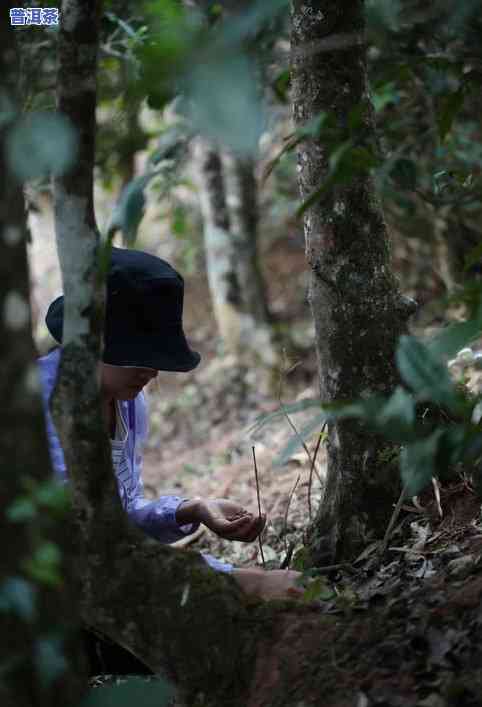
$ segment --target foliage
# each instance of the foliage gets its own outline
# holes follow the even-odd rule
[[[251,430],[256,433],[264,424],[275,422],[287,414],[292,414],[311,407],[319,408],[317,412],[297,434],[293,435],[278,457],[278,464],[286,463],[296,449],[327,421],[351,419],[358,420],[374,432],[383,436],[400,447],[400,473],[408,492],[415,495],[428,483],[433,475],[442,474],[460,462],[476,466],[482,457],[482,436],[478,412],[481,398],[469,395],[463,388],[455,385],[447,370],[446,357],[452,354],[455,342],[459,348],[482,332],[482,316],[449,328],[426,343],[412,336],[401,336],[395,357],[404,386],[397,386],[390,397],[372,395],[352,401],[341,401],[325,404],[320,400],[304,400],[281,408],[272,414],[259,416]],[[439,411],[443,422],[432,421],[431,411]]]
[[[64,116],[53,112],[34,112],[29,113],[17,120],[15,126],[11,128],[7,137],[6,148],[8,162],[10,169],[20,182],[44,176],[48,173],[59,175],[65,173],[75,161],[78,149],[75,131]],[[51,148],[55,143],[55,151]]]
[[[207,23],[200,12],[183,10],[180,4],[171,0],[154,0],[149,5],[153,41],[143,45],[138,52],[143,68],[143,77],[137,88],[147,94],[149,106],[160,109],[178,93],[184,97],[179,109],[190,121],[194,129],[240,152],[254,153],[265,122],[262,95],[258,86],[256,62],[253,57],[253,40],[272,17],[287,5],[283,0],[252,3],[246,12],[226,18],[223,22]]]

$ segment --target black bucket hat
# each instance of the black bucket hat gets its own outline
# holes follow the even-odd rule
[[[182,326],[184,279],[166,262],[155,256],[139,251],[113,247],[109,273],[107,279],[107,290],[103,361],[113,365],[147,367],[158,370],[186,372],[195,368],[201,359],[200,355],[189,348]],[[64,297],[60,296],[50,304],[46,317],[47,328],[55,340],[62,342],[63,329]]]

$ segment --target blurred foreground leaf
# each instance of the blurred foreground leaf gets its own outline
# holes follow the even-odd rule
[[[138,678],[128,680],[116,686],[103,687],[97,688],[91,692],[81,704],[81,707],[133,707],[133,705],[139,705],[139,707],[168,707],[170,700],[173,695],[173,691],[169,684],[163,680],[158,679],[149,682]]]
[[[437,404],[442,405],[455,412],[460,409],[460,397],[457,393],[446,366],[430,348],[412,336],[401,336],[396,354],[397,363],[401,376],[414,392],[418,400],[432,401]]]
[[[7,161],[9,168],[19,181],[23,181],[49,175],[57,176],[65,173],[71,168],[77,158],[78,148],[78,142],[76,133],[67,118],[59,113],[49,112],[29,113],[20,118],[8,134],[6,144]]]
[[[112,234],[117,230],[121,230],[128,245],[133,246],[135,242],[138,229],[144,215],[145,201],[144,190],[150,178],[150,175],[135,178],[125,186],[117,203],[112,214],[108,229],[108,235]]]
[[[36,590],[29,582],[19,577],[8,577],[0,587],[0,612],[11,612],[15,614],[25,621],[30,622],[34,620],[36,613]]]
[[[411,444],[401,450],[400,461],[400,469],[403,483],[406,485],[408,494],[411,496],[417,495],[430,481],[432,477],[437,473],[435,465],[436,456],[440,441],[443,434],[443,429],[438,428],[430,436],[417,442]]]
[[[226,48],[226,53],[220,63],[218,53],[209,53],[193,66],[183,82],[186,96],[188,100],[185,104],[194,129],[211,139],[218,141],[239,153],[252,154],[256,152],[259,138],[265,126],[265,115],[253,62],[241,51],[228,53]]]
[[[46,686],[52,683],[61,675],[65,672],[68,666],[64,651],[63,641],[61,637],[54,635],[40,636],[36,641],[34,657],[35,664],[42,684]]]

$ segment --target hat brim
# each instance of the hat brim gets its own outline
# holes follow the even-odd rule
[[[117,332],[109,332],[106,338],[104,353],[102,359],[105,363],[122,366],[132,366],[152,368],[156,370],[174,372],[187,372],[196,368],[201,359],[200,354],[189,347],[182,328],[177,325],[172,325],[165,328],[162,334],[131,332],[126,330]]]
[[[156,370],[174,372],[188,372],[196,368],[201,359],[200,354],[189,347],[181,325],[164,325],[163,333],[133,331],[127,328],[114,329],[107,327],[105,346],[102,360],[112,365],[125,365],[152,368]],[[64,299],[61,295],[50,305],[46,318],[46,324],[53,337],[57,342],[62,343],[63,325],[63,305]]]

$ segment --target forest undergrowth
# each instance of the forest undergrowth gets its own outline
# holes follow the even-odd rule
[[[307,615],[300,615],[300,636],[311,612],[326,614],[326,631],[317,665],[319,692],[310,704],[352,705],[353,689],[357,689],[357,707],[373,705],[440,707],[481,705],[482,688],[477,637],[482,621],[480,602],[482,595],[482,524],[479,501],[469,477],[460,474],[449,481],[430,486],[418,498],[405,500],[382,553],[383,539],[368,539],[365,549],[349,563],[321,570],[305,599]],[[268,285],[281,330],[293,334],[297,344],[285,350],[282,368],[267,375],[254,367],[240,368],[229,355],[224,355],[216,336],[214,322],[205,306],[208,296],[205,278],[197,272],[187,282],[185,325],[193,347],[202,351],[203,363],[190,374],[161,374],[149,385],[150,433],[144,459],[144,479],[148,497],[173,492],[181,496],[230,497],[256,512],[257,492],[251,447],[256,451],[261,502],[269,520],[261,542],[266,567],[273,568],[299,563],[305,530],[320,501],[327,458],[322,443],[316,458],[316,469],[310,485],[310,464],[305,450],[299,447],[281,467],[276,460],[293,434],[293,425],[301,430],[312,413],[283,414],[253,434],[252,427],[259,416],[281,409],[281,404],[318,396],[316,362],[311,342],[311,322],[303,280],[305,270],[302,244],[291,239],[281,239],[267,255],[269,270],[278,274]],[[245,544],[224,541],[205,529],[184,542],[184,550],[206,552],[240,567],[263,564],[259,543]],[[53,260],[36,261],[34,276],[38,316],[57,292]],[[465,353],[451,368],[475,393],[482,384],[477,358]],[[286,635],[281,642],[287,652],[297,648]],[[286,688],[294,701],[282,704],[296,704],[296,683]],[[318,432],[306,443],[313,454]],[[294,298],[292,282],[299,284]]]

